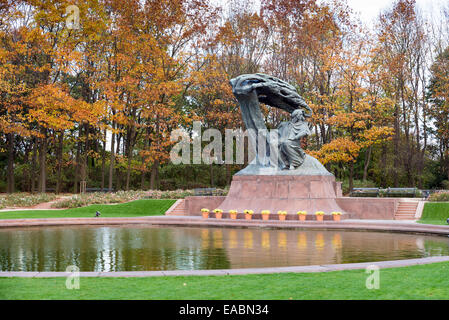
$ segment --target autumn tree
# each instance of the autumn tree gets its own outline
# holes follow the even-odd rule
[[[438,146],[440,161],[446,167],[447,179],[449,181],[449,47],[447,47],[436,59],[431,68],[432,75],[428,93],[432,106],[430,109],[430,113],[435,129],[435,136],[438,141]]]

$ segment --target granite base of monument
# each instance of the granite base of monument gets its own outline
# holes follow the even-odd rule
[[[334,211],[342,212],[341,219],[347,218],[348,214],[344,212],[336,202],[339,184],[335,180],[334,175],[304,175],[300,176],[296,175],[234,175],[229,192],[226,198],[218,207],[227,213],[231,210],[237,210],[240,214],[246,209],[253,210],[255,214],[259,214],[263,210],[270,210],[271,214],[275,214],[279,211],[287,211],[288,215],[288,220],[294,219],[293,215],[296,215],[298,211],[307,211],[310,220],[316,211],[321,211],[325,212],[325,220],[333,219],[331,213]]]

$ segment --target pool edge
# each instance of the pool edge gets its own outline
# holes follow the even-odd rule
[[[77,273],[57,272],[0,272],[0,278],[9,278],[13,277],[30,278],[49,278],[74,276],[85,277],[148,277],[171,276],[213,276],[236,275],[263,274],[294,273],[314,273],[364,269],[374,266],[380,269],[387,268],[394,268],[428,264],[434,263],[445,262],[449,262],[449,256],[442,256],[438,257],[430,257],[414,259],[395,260],[371,262],[342,264],[334,264],[303,266],[277,267],[261,268],[220,269],[214,270],[179,270],[157,271],[139,271],[99,272],[81,272]]]

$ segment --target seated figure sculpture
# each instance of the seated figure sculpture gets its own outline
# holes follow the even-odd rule
[[[294,170],[303,164],[306,154],[301,146],[301,139],[307,136],[311,133],[307,122],[305,118],[303,109],[297,109],[291,113],[291,121],[287,122],[282,122],[278,128],[280,136],[280,156],[283,161],[285,167],[282,169],[287,169]]]

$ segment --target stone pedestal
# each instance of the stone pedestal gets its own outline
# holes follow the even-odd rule
[[[258,217],[262,210],[270,210],[272,214],[272,219],[277,219],[276,215],[279,210],[288,212],[287,220],[294,219],[298,211],[307,211],[309,219],[314,220],[314,215],[316,211],[324,211],[326,220],[332,219],[331,212],[336,211],[342,212],[342,219],[346,218],[347,214],[340,208],[336,201],[337,195],[341,193],[339,189],[341,185],[336,182],[333,175],[234,175],[228,195],[218,208],[227,213],[231,210],[237,210],[240,214],[246,209],[253,210]]]

